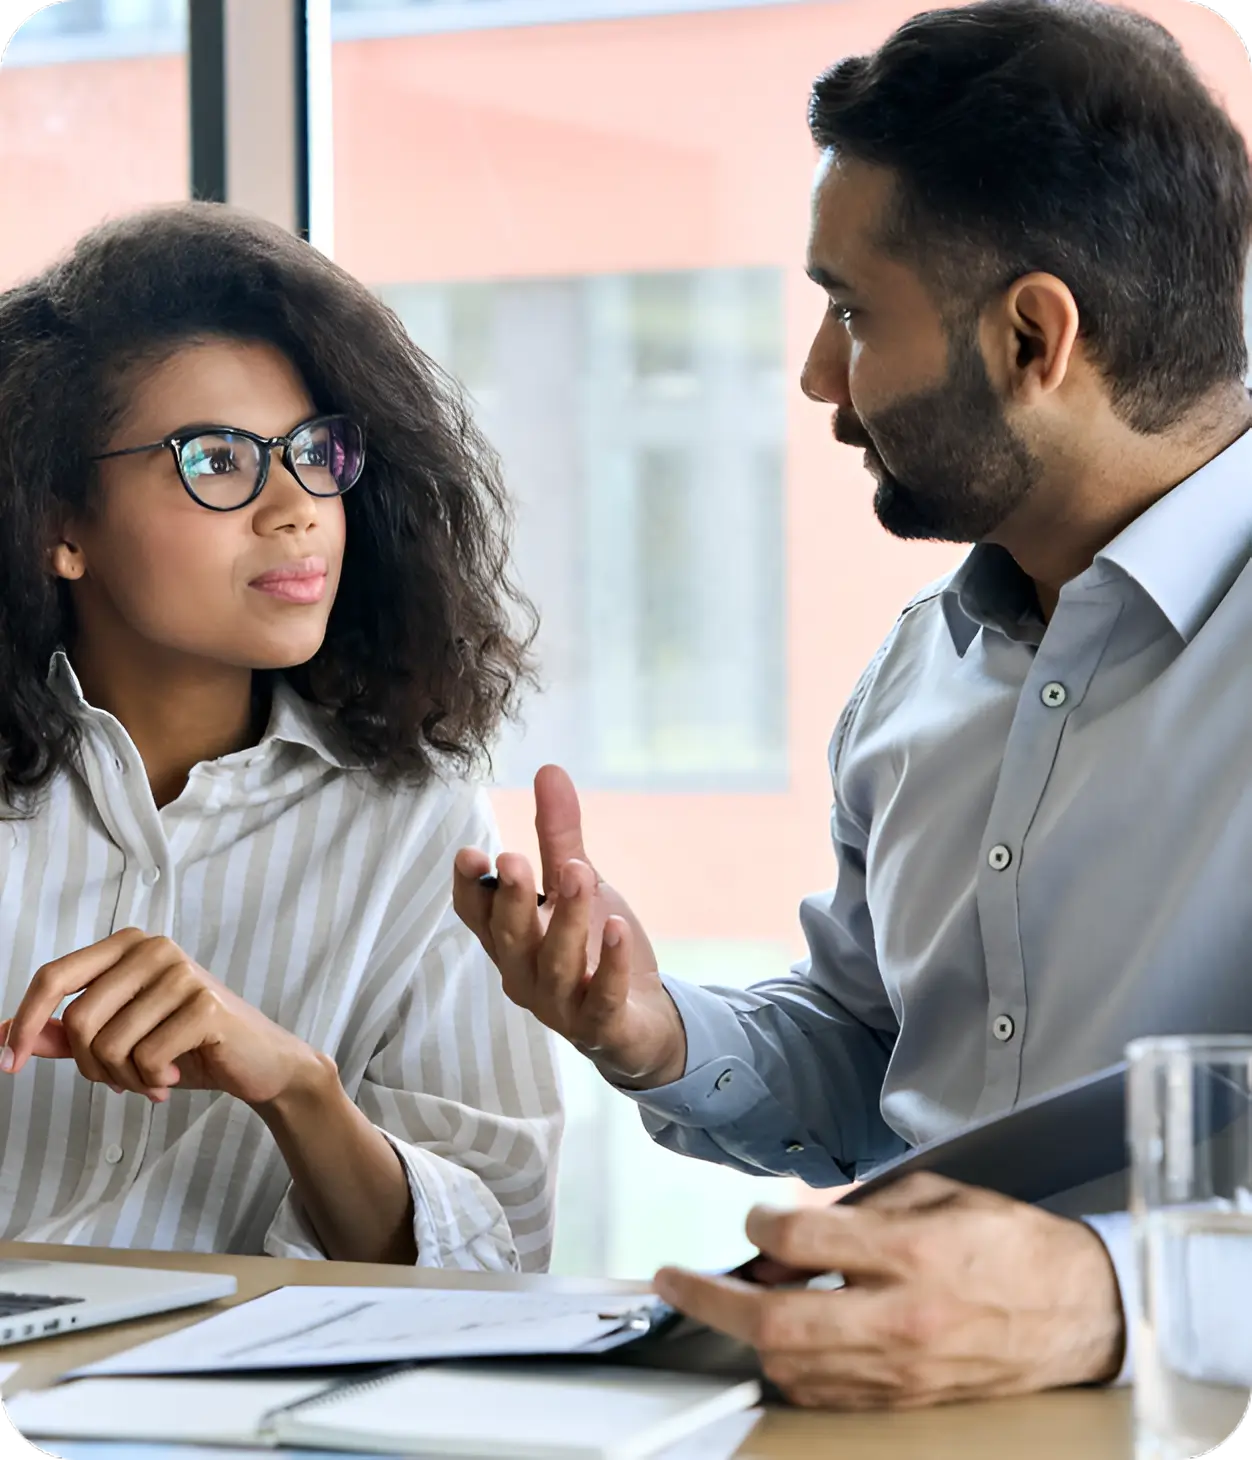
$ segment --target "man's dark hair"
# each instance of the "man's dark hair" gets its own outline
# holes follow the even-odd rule
[[[1206,89],[1169,32],[1140,14],[1085,0],[986,0],[969,6],[920,14],[902,26],[872,55],[845,59],[818,78],[810,97],[810,129],[818,146],[894,172],[898,189],[884,244],[916,265],[945,314],[976,312],[1000,289],[1032,270],[1053,273],[1069,286],[1079,307],[1081,337],[1108,383],[1115,406],[1133,428],[1147,435],[1164,431],[1217,384],[1241,380],[1247,367],[1241,290],[1251,222],[1248,151],[1232,120]]]
[[[91,509],[98,482],[92,461],[126,408],[129,385],[143,371],[195,340],[222,337],[273,344],[299,370],[319,412],[347,412],[364,426],[368,456],[362,480],[344,499],[347,540],[341,581],[324,644],[309,664],[282,672],[303,698],[330,711],[351,754],[382,779],[426,780],[441,761],[469,767],[485,755],[495,730],[528,673],[534,611],[509,579],[508,507],[495,456],[475,428],[458,387],[412,343],[398,318],[362,284],[290,233],[222,205],[190,203],[131,216],[88,233],[68,255],[37,278],[0,295],[0,801],[22,805],[66,764],[75,744],[75,723],[47,683],[51,656],[73,636],[69,597],[48,567],[48,552],[66,518]]]

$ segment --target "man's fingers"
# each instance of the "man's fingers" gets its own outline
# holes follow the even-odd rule
[[[529,861],[518,853],[502,853],[497,860],[497,886],[493,889],[482,889],[490,899],[489,931],[496,953],[497,964],[506,976],[513,972],[508,965],[519,960],[530,960],[542,937],[543,929],[539,915],[533,874]]]
[[[606,919],[599,962],[593,976],[587,982],[580,1014],[589,1023],[602,1022],[618,1012],[629,998],[632,974],[632,935],[626,920],[616,915]]]
[[[898,1233],[888,1215],[857,1207],[836,1206],[782,1210],[759,1205],[749,1213],[746,1226],[747,1236],[768,1257],[789,1267],[814,1273],[837,1272],[849,1278],[900,1278],[908,1268],[907,1252],[903,1250]]]
[[[534,783],[536,810],[535,822],[540,852],[543,890],[550,898],[558,892],[561,870],[569,860],[588,861],[583,842],[580,805],[576,789],[569,775],[558,765],[546,765],[537,772]]]
[[[79,992],[95,979],[111,968],[130,951],[147,941],[147,935],[135,929],[124,929],[102,941],[47,964],[36,973],[10,1022],[4,1054],[0,1054],[0,1069],[18,1073],[34,1052],[35,1040],[62,1001],[71,994]]]
[[[976,1189],[935,1173],[918,1171],[902,1178],[856,1203],[863,1209],[884,1212],[919,1212],[947,1205],[960,1198],[974,1196]]]
[[[480,879],[491,871],[491,858],[478,848],[470,847],[459,850],[454,860],[453,905],[458,917],[482,942],[488,954],[494,958],[494,943],[491,936],[490,923],[494,891],[482,886]]]
[[[561,873],[558,893],[539,955],[538,994],[540,999],[555,1006],[563,1014],[563,1024],[575,1010],[573,1005],[587,977],[591,905],[595,889],[595,874],[587,864],[575,860],[567,862]]]
[[[802,1285],[819,1274],[812,1269],[802,1269],[793,1267],[759,1253],[743,1264],[735,1272],[746,1281],[766,1288]]]
[[[883,1298],[873,1290],[828,1292],[810,1291],[773,1291],[727,1276],[707,1276],[669,1267],[657,1273],[653,1286],[661,1298],[691,1317],[756,1348],[762,1354],[806,1355],[805,1366],[838,1370],[854,1356],[879,1354],[884,1349],[880,1318],[885,1309]]]
[[[698,1321],[754,1347],[760,1346],[763,1305],[767,1292],[732,1277],[710,1277],[675,1268],[659,1270],[654,1279],[655,1292],[668,1304]]]

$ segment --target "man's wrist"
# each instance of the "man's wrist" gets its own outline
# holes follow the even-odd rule
[[[1099,1385],[1111,1384],[1121,1371],[1126,1348],[1127,1326],[1116,1268],[1110,1254],[1098,1235],[1082,1222],[1071,1222],[1069,1226],[1081,1232],[1081,1247],[1088,1261],[1076,1270],[1077,1286],[1086,1298],[1087,1320],[1071,1349],[1074,1371],[1066,1376],[1066,1382]]]
[[[685,1072],[687,1057],[685,1033],[680,1033],[676,1048],[670,1050],[660,1064],[644,1071],[614,1062],[595,1052],[585,1051],[603,1078],[619,1089],[639,1092],[657,1089],[681,1079]]]

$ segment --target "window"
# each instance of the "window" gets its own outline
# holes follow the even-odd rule
[[[186,58],[187,0],[63,0],[32,15],[13,37],[0,72],[0,190],[9,223],[0,236],[0,289],[38,271],[93,225],[108,217],[187,196],[189,178]],[[20,209],[20,226],[12,226]]]
[[[533,851],[531,775],[546,760],[567,765],[583,792],[588,852],[644,919],[667,973],[739,986],[784,972],[799,950],[798,897],[830,880],[825,746],[845,696],[910,591],[956,559],[954,550],[896,547],[876,528],[869,487],[852,455],[831,449],[828,417],[801,397],[795,383],[822,303],[803,272],[811,156],[803,122],[807,86],[842,42],[843,5],[579,4],[542,0],[432,0],[429,4],[334,7],[335,257],[392,303],[416,341],[464,382],[517,502],[517,569],[544,616],[539,647],[544,688],[499,746],[494,800],[506,846]],[[565,1050],[569,1116],[555,1262],[559,1270],[646,1275],[665,1259],[711,1265],[744,1255],[743,1215],[774,1183],[674,1156],[648,1142],[635,1108]]]
[[[543,617],[538,649],[548,690],[528,710],[524,733],[508,736],[497,760],[502,783],[525,783],[536,757],[560,760],[588,787],[778,789],[786,769],[782,555],[785,423],[781,272],[775,269],[706,269],[581,278],[384,286],[378,291],[399,313],[416,341],[462,381],[474,398],[480,423],[498,449],[519,510],[518,568]]]

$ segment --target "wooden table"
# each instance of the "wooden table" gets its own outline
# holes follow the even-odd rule
[[[739,1451],[738,1460],[958,1460],[1131,1460],[1129,1396],[1123,1392],[1068,1391],[1016,1400],[953,1406],[906,1414],[844,1415],[770,1409]],[[21,1363],[20,1370],[3,1385],[4,1393],[47,1387],[66,1371],[175,1330],[230,1305],[288,1285],[414,1286],[537,1289],[571,1293],[591,1289],[641,1291],[644,1285],[551,1277],[494,1277],[391,1266],[45,1246],[0,1242],[0,1259],[39,1259],[92,1262],[230,1273],[238,1279],[236,1298],[169,1315],[11,1347],[0,1351],[0,1360]]]

